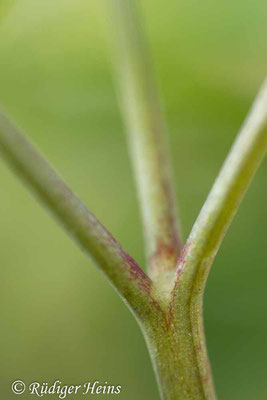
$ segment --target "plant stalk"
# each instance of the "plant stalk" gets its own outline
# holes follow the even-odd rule
[[[172,294],[171,307],[175,319],[183,324],[188,320],[188,328],[180,326],[180,334],[188,332],[192,338],[192,350],[195,357],[195,364],[198,370],[199,378],[202,383],[206,399],[212,399],[216,396],[212,393],[211,378],[203,325],[203,298],[205,287],[209,272],[218,249],[229,226],[251,181],[266,153],[267,147],[267,79],[262,87],[226,160],[205,203],[186,243],[178,264],[176,280]]]
[[[143,319],[154,310],[153,287],[151,280],[136,263],[131,256],[126,253],[117,241],[66,185],[60,177],[35,147],[29,142],[15,125],[0,111],[0,153],[17,175],[29,186],[32,191],[85,252],[98,264],[113,286],[135,314],[139,318]]]
[[[135,0],[111,0],[120,58],[119,69],[122,102],[125,111],[142,205],[147,241],[151,280],[106,229],[73,193],[37,150],[20,132],[0,110],[0,152],[11,167],[32,190],[88,255],[90,254],[106,275],[119,294],[126,302],[137,318],[146,339],[156,374],[162,399],[167,400],[216,400],[206,347],[203,324],[203,296],[206,282],[212,262],[235,213],[267,149],[267,81],[264,85],[204,205],[180,256],[181,242],[179,238],[173,201],[168,159],[164,142],[164,132],[155,91],[151,78],[147,53],[138,19]]]
[[[169,156],[166,141],[165,127],[161,113],[161,109],[149,59],[149,53],[139,19],[137,0],[111,0],[112,31],[115,37],[114,41],[117,52],[116,74],[118,83],[120,102],[128,133],[129,147],[135,172],[137,188],[138,188],[146,240],[148,267],[149,273],[156,285],[166,279],[172,278],[182,246],[177,219],[170,169]]]
[[[187,305],[181,304],[181,310],[180,314],[174,314],[172,309],[169,304],[158,313],[158,318],[153,317],[148,327],[143,330],[147,345],[150,353],[160,392],[161,398],[165,400],[216,400],[208,358],[205,358],[206,363],[205,370],[199,372],[191,323]]]

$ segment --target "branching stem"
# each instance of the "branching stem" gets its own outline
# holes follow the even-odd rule
[[[151,280],[105,228],[66,185],[37,150],[0,111],[0,152],[12,168],[32,190],[88,255],[90,254],[137,317],[145,336],[159,384],[162,400],[216,400],[205,342],[202,313],[202,304],[205,285],[209,271],[217,251],[236,211],[267,149],[267,80],[243,126],[201,211],[183,250],[180,255],[181,242],[178,232],[168,157],[157,97],[151,75],[147,53],[136,9],[136,0],[108,0],[112,6],[113,23],[116,27],[116,42],[118,51],[119,81],[122,103],[125,115],[142,207],[146,235],[148,259]]]
[[[181,240],[178,233],[178,226],[172,184],[170,177],[170,167],[166,141],[165,128],[161,115],[157,92],[153,80],[148,52],[139,19],[136,0],[111,0],[112,22],[117,50],[117,73],[121,104],[127,127],[129,142],[129,147],[132,157],[142,210],[145,233],[149,271],[153,280],[162,282],[165,277],[172,275],[168,271],[174,272],[181,249]]]

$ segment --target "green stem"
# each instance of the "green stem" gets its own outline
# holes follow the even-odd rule
[[[149,329],[145,329],[145,334],[161,392],[162,400],[215,400],[216,398],[206,347],[203,324],[203,297],[206,280],[213,260],[224,235],[245,192],[266,152],[267,146],[267,81],[263,87],[230,153],[227,158],[184,248],[178,264],[176,282],[168,300],[161,303],[162,311],[156,321],[150,320]]]
[[[262,91],[256,104],[232,150],[196,223],[179,260],[176,281],[172,272],[180,251],[180,240],[178,239],[168,161],[164,139],[164,131],[156,95],[151,76],[148,54],[141,29],[135,0],[112,0],[113,24],[115,26],[121,103],[125,116],[142,208],[147,242],[147,250],[151,276],[158,290],[161,308],[155,321],[151,318],[148,325],[143,328],[157,377],[162,398],[170,400],[214,400],[216,397],[206,348],[202,316],[203,308],[202,300],[205,284],[209,269],[226,230],[266,150],[266,88]]]
[[[120,294],[139,317],[143,318],[154,309],[154,300],[151,294],[152,290],[152,282],[132,258],[127,254],[113,237],[66,185],[37,150],[0,111],[0,152],[15,172],[29,185],[32,190],[42,202],[52,213],[66,230],[76,241],[84,251],[94,259]]]
[[[188,348],[188,355],[184,357],[189,359],[191,355],[195,354],[195,364],[198,370],[200,382],[206,399],[213,399],[215,395],[212,392],[209,363],[206,349],[203,325],[203,297],[206,281],[215,256],[236,211],[249,185],[267,150],[267,80],[255,102],[237,138],[203,207],[188,239],[178,265],[177,276],[172,296],[171,307],[174,323],[180,325],[179,334],[181,342],[187,339],[189,334],[192,339],[191,344]]]
[[[226,160],[204,205],[195,224],[185,246],[183,254],[178,265],[176,285],[181,291],[181,286],[185,286],[189,284],[188,290],[191,294],[192,283],[196,284],[198,292],[203,292],[207,276],[211,265],[226,232],[252,179],[265,155],[267,150],[267,79],[255,101],[249,114]],[[175,298],[175,306],[178,310],[180,306],[180,298],[174,292]]]
[[[210,268],[219,246],[249,184],[266,152],[267,146],[267,82],[263,87],[228,157],[194,226],[177,264],[176,275],[173,271],[179,253],[180,243],[177,233],[167,157],[163,144],[162,127],[155,98],[155,93],[150,79],[146,52],[138,23],[134,0],[112,0],[122,59],[120,63],[120,77],[122,97],[129,126],[131,140],[143,207],[144,221],[146,228],[150,265],[155,285],[105,228],[71,191],[35,148],[30,144],[13,124],[0,111],[0,152],[12,168],[28,185],[87,254],[91,255],[137,317],[146,338],[159,384],[162,400],[216,400],[203,331],[202,304],[205,285]],[[175,280],[170,290],[166,290],[166,280]]]
[[[154,281],[162,284],[162,280],[173,276],[181,248],[181,240],[179,236],[173,192],[170,176],[170,167],[166,141],[165,128],[163,123],[157,94],[153,80],[147,49],[139,20],[136,0],[111,0],[112,8],[112,25],[116,36],[114,41],[117,48],[117,74],[120,91],[121,105],[126,122],[129,140],[129,146],[133,162],[142,210],[145,232],[149,272]]]

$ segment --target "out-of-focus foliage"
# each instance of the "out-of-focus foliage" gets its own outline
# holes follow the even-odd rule
[[[108,227],[140,264],[144,265],[140,218],[128,155],[112,77],[112,66],[107,27],[107,0],[18,0],[10,3],[12,9],[5,9],[5,2],[0,1],[0,102],[7,111],[38,145],[94,213]],[[115,397],[127,400],[159,398],[145,344],[133,318],[102,275],[69,239],[1,162],[0,239],[1,273],[0,306],[1,329],[0,388],[1,398],[16,398],[10,391],[10,382],[19,378],[28,383],[36,381],[53,383],[57,379],[70,384],[98,380],[122,385],[122,393]],[[184,235],[188,234],[200,208],[231,144],[266,73],[267,12],[265,0],[247,1],[200,2],[193,0],[147,1],[143,5],[144,16],[169,128],[176,189]],[[266,234],[266,162],[261,168],[249,191],[218,255],[209,279],[205,302],[205,317],[208,345],[218,393],[220,399],[263,399],[267,396],[266,369],[267,355]]]

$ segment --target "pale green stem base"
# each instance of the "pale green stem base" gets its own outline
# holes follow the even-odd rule
[[[194,332],[196,328],[193,317],[190,302],[182,305],[179,312],[173,315],[171,306],[168,305],[167,311],[158,311],[149,321],[147,325],[142,327],[143,332],[147,343],[160,390],[162,400],[216,400],[216,395],[213,385],[209,362],[206,348],[202,322],[197,324],[198,333]]]

